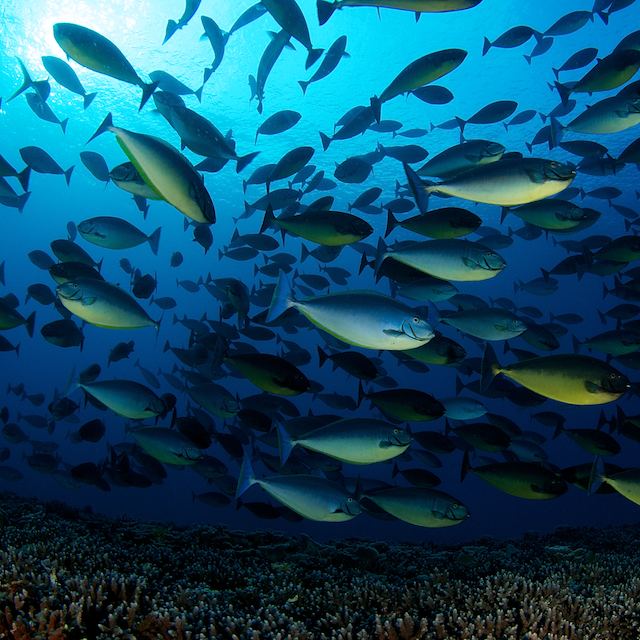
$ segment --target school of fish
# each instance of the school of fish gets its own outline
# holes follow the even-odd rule
[[[640,247],[638,212],[616,201],[624,193],[606,178],[640,169],[640,138],[613,158],[599,136],[614,135],[640,124],[640,33],[630,25],[614,50],[583,49],[549,72],[549,88],[557,97],[557,106],[549,115],[511,100],[495,100],[464,120],[460,115],[432,127],[460,137],[447,148],[432,148],[426,130],[383,118],[387,102],[411,96],[438,110],[453,100],[446,76],[463,72],[468,52],[460,47],[426,52],[378,87],[368,104],[352,107],[337,121],[333,133],[319,132],[318,145],[293,147],[277,163],[260,164],[260,144],[293,129],[303,117],[268,91],[270,73],[286,49],[302,50],[309,79],[298,82],[305,97],[351,57],[344,34],[330,43],[311,39],[309,21],[325,25],[337,10],[356,22],[360,11],[406,11],[425,22],[431,13],[469,12],[494,0],[317,0],[315,16],[293,0],[262,0],[245,11],[225,30],[201,12],[200,0],[188,0],[182,17],[168,21],[161,47],[180,30],[209,42],[214,57],[197,90],[176,79],[181,69],[137,71],[117,44],[118,32],[105,35],[77,23],[59,22],[52,27],[60,56],[41,56],[47,79],[17,60],[23,81],[2,104],[2,118],[11,118],[11,102],[25,99],[36,117],[68,133],[69,118],[60,118],[47,103],[53,84],[80,96],[96,127],[79,157],[92,178],[133,195],[130,208],[67,222],[67,236],[33,249],[28,258],[46,277],[22,290],[13,290],[9,241],[0,264],[0,346],[5,374],[11,379],[11,359],[19,356],[21,333],[64,349],[92,350],[82,331],[88,324],[100,328],[100,339],[112,344],[108,360],[73,372],[65,389],[27,389],[28,382],[9,381],[7,393],[26,404],[5,406],[0,413],[5,447],[0,448],[0,479],[19,482],[26,471],[47,474],[65,489],[151,486],[189,468],[216,488],[192,497],[212,507],[244,506],[260,518],[341,522],[362,514],[434,528],[461,524],[471,512],[430,469],[461,463],[461,479],[472,473],[496,489],[524,499],[543,500],[562,496],[571,484],[586,492],[617,492],[640,505],[640,469],[623,469],[602,459],[620,453],[622,438],[640,442],[640,415],[627,415],[624,404],[639,391],[633,373],[640,368]],[[265,117],[255,134],[255,149],[237,148],[232,132],[219,131],[205,91],[225,69],[225,51],[234,46],[238,32],[258,20],[270,33],[256,73],[249,75],[250,99]],[[182,314],[168,284],[132,265],[125,251],[146,244],[153,255],[172,241],[161,225],[148,235],[137,226],[158,208],[182,217],[202,267],[177,283],[180,293],[207,297],[197,318]],[[593,9],[569,12],[541,31],[522,25],[485,37],[482,56],[510,56],[506,50],[534,44],[524,61],[543,56],[557,40],[597,21],[603,29],[634,2],[596,0]],[[6,215],[28,215],[30,190],[39,189],[37,174],[61,175],[71,189],[74,165],[65,170],[54,160],[55,150],[33,145],[11,150],[2,145],[0,160],[0,202]],[[544,318],[539,308],[515,304],[519,293],[556,297],[570,277],[602,279],[605,295],[619,299],[617,306],[596,309],[602,323],[616,325],[583,341],[568,333],[596,310],[585,308]],[[77,75],[80,68],[141,89],[140,111],[153,108],[179,145],[135,127],[120,127],[125,112],[96,113],[96,92],[88,93]],[[567,436],[591,457],[586,463],[563,469],[544,452],[545,436],[487,408],[483,401],[509,400],[559,437]],[[230,237],[213,236],[223,210],[207,176],[226,171],[242,173],[245,194],[225,194],[244,208]],[[510,267],[512,248],[543,237],[559,248],[557,264],[538,264],[541,276],[524,283]],[[92,417],[98,410],[125,429],[126,439],[117,445],[110,437],[105,456],[69,465],[56,453],[63,436],[75,444],[106,440],[105,419]],[[497,141],[474,138],[479,127],[503,122],[506,133],[537,118],[544,124],[522,154]],[[352,202],[329,194],[338,184],[375,184],[374,166],[386,158],[397,161],[395,194],[371,185]],[[378,133],[377,148],[341,161],[330,175],[322,153],[368,131]],[[118,364],[136,354],[134,330],[156,332],[156,347],[123,376]],[[496,278],[513,280],[514,296],[481,297],[467,292],[480,282]],[[455,397],[432,397],[430,378],[443,368],[457,369]],[[327,364],[358,381],[348,394],[336,374],[331,389],[312,379],[312,371]],[[569,427],[562,406],[594,406],[599,415],[592,426]],[[622,216],[626,235],[577,235],[611,216]],[[108,137],[128,160],[112,166],[90,146]],[[387,463],[407,482],[395,485],[369,476],[364,466]],[[490,227],[472,210],[478,203],[500,207],[502,230]],[[130,283],[108,282],[101,274],[103,263],[118,262]],[[360,273],[332,264],[345,251],[358,256]],[[411,374],[405,389],[387,371],[393,362]],[[603,185],[588,192],[578,185],[582,174],[601,179]],[[253,280],[234,277],[240,263],[253,264]],[[256,394],[238,394],[235,379],[248,379]],[[19,465],[13,452],[21,444],[33,447]],[[313,406],[306,416],[295,403],[304,393]],[[179,270],[186,256],[173,250],[170,267]],[[3,157],[18,154],[25,166],[17,169]],[[260,500],[255,483],[276,502]],[[454,197],[456,206],[440,206],[440,198]],[[61,420],[74,426],[66,435],[59,426]],[[522,227],[502,233],[518,217]],[[537,409],[550,399],[554,410]],[[386,230],[376,224],[385,213]],[[304,348],[310,334],[314,350]]]

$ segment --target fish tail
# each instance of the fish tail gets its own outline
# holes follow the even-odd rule
[[[484,39],[482,55],[483,57],[488,52],[492,45],[492,43],[485,37]]]
[[[358,386],[358,390],[357,407],[359,407],[363,400],[366,399],[367,395],[364,390],[361,379],[359,381]]]
[[[331,142],[331,138],[325,134],[321,132],[319,132],[319,134],[321,138],[323,149],[325,151],[327,150]]]
[[[235,498],[239,498],[247,489],[257,482],[257,479],[254,472],[248,455],[245,455],[240,472],[237,489],[235,496]]]
[[[159,85],[159,81],[149,83],[141,83],[142,95],[139,111],[141,111],[143,107]]]
[[[461,470],[461,483],[465,479],[469,472],[473,470],[473,469],[470,463],[468,450],[465,448]]]
[[[376,276],[377,276],[383,261],[387,257],[388,253],[388,249],[385,243],[383,238],[380,237],[378,240],[375,262],[374,267],[374,272]],[[363,252],[363,256],[365,255]]]
[[[21,213],[31,193],[32,192],[24,192],[26,193],[20,195],[18,198],[18,211]]]
[[[97,91],[92,93],[86,94],[83,96],[84,104],[84,106],[83,104],[85,110],[89,107],[92,102],[97,95]]]
[[[285,273],[281,270],[274,292],[272,300],[266,319],[267,323],[277,318],[289,308],[295,306],[296,302],[291,285]]]
[[[172,37],[179,27],[176,21],[170,19],[167,24],[164,39],[162,44],[164,44]]]
[[[387,224],[384,236],[386,239],[390,233],[398,226],[400,225],[400,222],[395,218],[390,210],[388,210]]]
[[[324,49],[316,49],[310,48],[308,54],[305,65],[305,69],[308,69],[314,65],[324,51]]]
[[[28,187],[31,170],[30,166],[26,166],[25,169],[18,173],[16,177],[17,177],[25,193],[28,189]]]
[[[279,422],[276,421],[276,424],[278,432],[278,442],[280,457],[280,464],[283,465],[287,462],[293,449],[297,442],[293,440],[290,435]]]
[[[160,238],[161,232],[162,227],[158,227],[147,239],[153,254],[157,256]]]
[[[567,105],[571,91],[567,86],[557,81],[556,80],[555,86],[560,96],[563,106]]]
[[[581,344],[577,337],[574,335],[572,335],[572,342],[575,355],[576,354],[578,354]]]
[[[338,2],[329,2],[325,0],[317,0],[316,4],[318,16],[319,24],[321,26],[325,24],[331,17],[338,6]]]
[[[93,135],[89,139],[86,144],[87,144],[99,136],[113,126],[112,115],[110,111],[105,117],[103,121]]]
[[[483,393],[487,389],[497,374],[500,366],[493,348],[489,343],[485,347],[484,355],[482,360],[481,369],[480,389]]]
[[[236,173],[240,173],[260,152],[253,152],[238,158],[237,163],[236,169]]]
[[[58,123],[60,124],[64,135],[66,132],[66,127],[68,123],[69,119],[70,118],[66,118]]]
[[[428,321],[432,328],[434,328],[442,321],[442,317],[439,311],[435,305],[432,301],[428,301]]]
[[[7,101],[7,103],[11,101],[30,87],[33,86],[33,81],[30,76],[25,66],[19,58],[17,58],[23,77],[23,82],[21,85]]]
[[[319,361],[319,367],[322,367],[328,358],[329,357],[327,353],[318,345],[317,346]]]
[[[68,186],[70,185],[70,181],[75,165],[72,165],[70,168],[63,172],[65,177],[66,182]]]
[[[550,135],[549,143],[551,149],[559,145],[561,141],[564,134],[565,128],[553,115],[550,121],[550,127],[549,131]]]
[[[429,198],[428,183],[422,180],[412,168],[408,164],[403,163],[404,168],[412,194],[420,212],[425,214],[428,210]]]
[[[25,322],[25,324],[29,337],[33,337],[34,328],[35,320],[35,311],[28,316],[28,317]]]
[[[273,223],[277,221],[274,215],[273,208],[270,202],[266,210],[262,225],[260,231],[261,234],[265,232]]]
[[[588,494],[591,495],[597,491],[606,479],[604,463],[602,456],[597,455],[595,459],[591,471],[588,487]]]
[[[301,257],[300,261],[301,263],[305,261],[311,254],[307,247],[302,243],[301,244]]]
[[[193,93],[200,103],[201,103],[202,99],[202,94],[204,87],[204,82],[203,85],[198,89],[193,92]]]
[[[463,390],[467,388],[459,376],[456,375],[456,396],[458,396]]]
[[[380,123],[381,115],[381,101],[379,97],[374,95],[370,100],[370,106],[373,111],[376,122]]]

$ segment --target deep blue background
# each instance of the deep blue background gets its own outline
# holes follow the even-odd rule
[[[304,98],[296,81],[310,78],[315,69],[305,71],[306,50],[285,51],[268,78],[262,117],[249,101],[248,74],[255,74],[270,31],[279,27],[268,13],[230,38],[223,61],[204,89],[202,105],[187,95],[187,105],[210,119],[223,133],[232,128],[240,156],[258,149],[260,156],[239,176],[233,163],[205,179],[218,213],[212,250],[206,255],[183,228],[183,216],[167,204],[154,202],[145,222],[126,192],[97,182],[80,162],[79,153],[86,148],[103,154],[111,167],[126,160],[112,135],[105,135],[85,147],[85,143],[109,110],[118,126],[162,137],[178,147],[179,137],[153,110],[152,100],[139,114],[140,90],[72,64],[88,92],[99,91],[94,103],[84,112],[81,99],[53,83],[49,104],[60,118],[70,117],[66,136],[58,126],[38,120],[22,95],[7,105],[6,100],[22,82],[16,56],[21,58],[35,79],[45,79],[41,55],[65,56],[52,37],[52,24],[68,20],[96,29],[119,46],[142,76],[156,69],[165,69],[193,88],[200,86],[203,68],[214,58],[208,41],[201,41],[200,15],[209,15],[226,30],[251,2],[204,2],[194,20],[162,47],[167,18],[177,19],[183,7],[180,2],[128,0],[61,2],[7,0],[0,8],[0,94],[4,98],[0,120],[0,154],[21,169],[20,147],[40,145],[64,168],[76,165],[69,188],[61,176],[32,174],[29,200],[22,214],[7,207],[0,211],[0,261],[6,260],[6,286],[0,293],[14,292],[23,303],[27,287],[35,281],[55,285],[26,258],[33,249],[49,250],[50,240],[66,237],[66,224],[99,215],[120,215],[150,234],[159,225],[163,228],[158,258],[145,245],[123,252],[104,250],[77,240],[95,259],[105,258],[102,272],[107,280],[128,286],[128,278],[117,264],[124,256],[144,272],[158,272],[158,296],[175,296],[180,316],[218,318],[220,304],[204,290],[194,295],[176,288],[175,279],[234,276],[257,286],[252,264],[218,259],[217,247],[227,246],[245,201],[254,202],[264,193],[264,187],[250,187],[244,197],[241,184],[258,165],[276,161],[291,148],[309,144],[317,149],[311,162],[330,177],[337,161],[374,150],[377,144],[422,144],[433,156],[459,141],[459,132],[436,129],[418,141],[372,132],[344,142],[335,142],[323,153],[318,132],[332,133],[334,124],[347,110],[380,93],[406,64],[428,53],[450,47],[467,49],[468,57],[458,69],[437,83],[450,88],[456,99],[444,106],[427,105],[413,97],[398,97],[383,106],[383,118],[401,121],[407,129],[441,123],[457,115],[465,119],[495,99],[517,100],[520,108],[548,114],[559,102],[546,83],[554,81],[553,70],[579,49],[595,45],[604,57],[639,23],[636,5],[612,15],[608,27],[597,17],[577,33],[556,38],[551,50],[528,64],[522,56],[532,51],[534,40],[514,50],[492,49],[481,57],[483,37],[493,40],[514,25],[528,25],[542,32],[568,11],[591,8],[583,2],[541,3],[486,0],[470,11],[422,16],[417,25],[412,13],[364,8],[344,8],[319,28],[313,1],[300,0],[315,46],[327,49],[338,36],[347,34],[350,59],[342,60],[334,74],[309,87]],[[376,539],[458,541],[486,534],[508,538],[532,529],[545,532],[560,524],[604,526],[636,521],[638,507],[619,496],[588,496],[574,487],[557,500],[535,502],[504,495],[472,475],[460,485],[461,452],[443,456],[442,488],[469,506],[473,517],[460,526],[441,530],[420,529],[401,522],[382,523],[365,515],[343,524],[266,522],[232,506],[217,511],[191,499],[191,494],[215,489],[191,471],[171,471],[163,486],[144,490],[115,488],[108,494],[87,486],[69,493],[19,460],[27,445],[12,445],[9,463],[25,472],[22,482],[0,485],[22,494],[59,500],[110,514],[187,523],[226,523],[232,528],[252,529],[268,526],[325,538],[366,535]],[[105,368],[109,351],[119,341],[135,340],[135,354],[102,374],[145,382],[133,363],[137,358],[149,370],[170,372],[176,358],[161,351],[165,341],[186,346],[189,331],[165,317],[156,346],[153,329],[117,332],[86,325],[84,350],[63,350],[43,340],[38,330],[58,317],[53,307],[43,308],[32,300],[19,308],[25,315],[36,309],[36,333],[31,341],[22,327],[3,334],[14,343],[21,342],[20,355],[0,353],[0,389],[23,381],[28,394],[43,392],[48,399],[39,410],[9,394],[4,400],[12,415],[42,412],[57,390],[63,390],[74,364],[78,370],[96,361]],[[586,322],[571,328],[581,341],[604,330],[596,313],[621,302],[610,297],[602,301],[602,278],[588,274],[579,283],[575,276],[561,278],[559,291],[546,299],[519,292],[514,298],[517,305],[535,305],[547,313],[581,313]],[[533,279],[568,255],[543,237],[533,242],[517,241],[502,253],[509,267],[496,278],[482,283],[459,283],[460,291],[485,297],[513,296],[513,281]],[[537,429],[550,439],[545,446],[551,463],[561,467],[593,459],[565,436],[551,442],[552,432],[509,402],[485,400],[491,411],[509,416],[524,429]],[[430,374],[415,375],[384,354],[385,366],[401,387],[415,387],[440,398],[454,395],[456,369],[432,367]],[[404,181],[401,164],[389,157],[374,167],[374,173],[362,185],[337,184],[335,208],[345,210],[358,194],[373,185],[384,188],[382,202],[392,199],[396,180]],[[499,141],[510,151],[524,152],[543,122],[538,116],[524,126],[467,126],[466,135]],[[316,332],[300,332],[294,339],[314,355],[303,371],[331,391],[357,395],[357,381],[317,366],[316,345],[322,343]],[[637,208],[638,169],[630,164],[619,175],[600,179],[580,174],[573,183],[588,190],[609,184],[624,190],[617,203]],[[61,421],[53,434],[65,462],[75,464],[105,456],[105,443],[72,445],[65,437],[74,426]],[[604,201],[587,198],[583,204],[602,211],[600,222],[573,240],[595,234],[624,235],[624,219]],[[303,115],[297,126],[280,136],[253,138],[263,119],[282,109],[295,109]],[[351,270],[350,288],[374,288],[388,294],[388,283],[374,284],[371,270],[357,277],[360,255],[347,247],[333,264]],[[538,410],[563,411],[569,427],[595,427],[601,407],[576,408],[549,401]],[[105,417],[110,444],[124,440],[124,421],[111,414],[99,414],[90,408],[80,410],[81,424],[97,415]],[[591,136],[616,156],[639,134],[633,128],[618,135]],[[452,201],[446,203],[471,208],[490,226],[499,227],[500,207]],[[637,466],[638,444],[621,438],[623,453],[614,460],[621,466]],[[334,411],[307,395],[294,400],[302,412],[330,413]],[[229,377],[223,384],[242,397],[259,391],[248,382]],[[345,470],[390,480],[390,464]],[[470,356],[481,355],[475,343],[443,325],[438,329],[462,343]],[[579,158],[543,146],[534,148],[534,155],[565,161]],[[237,224],[241,233],[257,233],[263,217],[260,213]],[[386,226],[385,216],[364,216],[376,228],[369,240],[373,245]],[[575,113],[612,92],[590,97],[580,93]],[[169,268],[170,255],[178,249],[186,258],[179,269]],[[637,399],[620,401],[627,415],[639,413]],[[288,236],[284,249],[298,256],[301,242]],[[571,334],[561,339],[561,352],[572,353]],[[586,70],[563,73],[563,81],[578,80]],[[216,444],[207,452],[227,461],[226,453]],[[47,435],[23,424],[33,439],[44,440]],[[509,217],[501,231],[521,226],[516,217]],[[277,354],[276,344],[257,343],[258,349]],[[253,487],[245,499],[261,500],[261,490]],[[399,228],[391,238],[408,239],[414,237]],[[310,259],[302,266],[307,273],[319,272]],[[315,192],[304,197],[305,204],[324,194]],[[442,419],[425,427],[444,429]],[[238,464],[229,462],[230,472],[237,476]],[[157,319],[160,311],[153,305],[148,312]],[[604,407],[608,416],[616,409],[613,404]],[[619,367],[635,381],[637,374]],[[521,339],[512,345],[529,349]],[[365,402],[358,414],[368,415]]]

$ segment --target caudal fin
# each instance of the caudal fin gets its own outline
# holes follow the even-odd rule
[[[97,91],[92,93],[86,94],[83,97],[84,101],[84,105],[83,105],[85,110],[89,107],[92,102],[97,95]]]
[[[284,272],[280,270],[280,274],[274,292],[271,304],[265,321],[268,323],[274,320],[284,313],[289,308],[295,305],[295,300],[290,282]]]
[[[253,152],[238,158],[237,160],[236,173],[240,173],[260,152]]]
[[[99,136],[113,126],[112,115],[110,111],[105,117],[103,121],[98,128],[94,133],[88,140],[86,144],[87,144]]]
[[[322,54],[325,49],[312,49],[314,48],[308,50],[308,54],[305,65],[305,69],[309,69],[312,65],[313,66]]]
[[[490,344],[486,344],[481,366],[481,372],[480,389],[482,393],[487,389],[497,374],[497,369],[499,365],[494,349]]]
[[[148,238],[149,245],[154,255],[157,255],[158,251],[159,243],[161,232],[161,227],[158,227]]]
[[[139,111],[141,111],[144,106],[159,85],[159,81],[149,83],[141,83],[142,95]]]
[[[249,457],[245,455],[240,472],[237,488],[235,496],[237,498],[241,496],[247,489],[257,482],[257,479],[253,470]]]
[[[317,9],[319,24],[320,26],[324,25],[330,18],[333,14],[337,7],[337,3],[331,2],[324,0],[317,0],[316,7],[317,5]]]

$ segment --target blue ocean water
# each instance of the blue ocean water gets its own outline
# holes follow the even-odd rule
[[[401,163],[389,156],[375,165],[365,183],[344,184],[332,177],[336,164],[382,145],[421,144],[433,156],[460,141],[460,130],[434,128],[424,137],[412,140],[372,131],[321,150],[319,131],[332,135],[335,122],[354,106],[369,104],[413,60],[440,49],[461,48],[469,53],[461,66],[435,84],[446,86],[456,97],[445,105],[426,104],[413,96],[400,96],[382,105],[382,119],[402,122],[402,130],[432,127],[457,116],[466,119],[494,100],[516,100],[519,112],[533,108],[539,114],[523,125],[466,125],[465,137],[499,141],[509,150],[529,156],[528,146],[560,98],[547,86],[555,80],[553,70],[581,48],[597,47],[602,58],[633,30],[639,10],[633,5],[611,14],[608,25],[597,15],[576,33],[556,37],[549,51],[526,62],[535,40],[513,49],[492,48],[482,57],[483,38],[493,40],[512,27],[524,24],[542,32],[567,12],[592,8],[580,2],[547,3],[483,2],[468,11],[422,15],[418,23],[411,12],[345,7],[319,27],[314,2],[300,0],[314,46],[327,49],[336,38],[346,34],[349,57],[341,60],[336,70],[302,94],[297,81],[309,79],[316,68],[305,71],[306,50],[298,43],[279,58],[266,82],[263,114],[250,99],[249,74],[256,74],[261,55],[278,25],[268,13],[230,37],[221,64],[204,87],[201,105],[194,96],[185,96],[186,105],[211,120],[222,133],[232,130],[239,156],[258,150],[261,154],[238,176],[233,162],[204,179],[217,211],[213,246],[206,255],[183,225],[184,217],[167,203],[152,202],[145,220],[127,193],[97,181],[80,162],[79,153],[87,149],[104,155],[110,168],[127,160],[111,133],[85,144],[109,111],[117,126],[160,137],[178,148],[181,140],[149,102],[139,113],[140,90],[71,63],[87,91],[99,93],[86,112],[80,99],[52,81],[48,104],[60,119],[70,118],[64,134],[59,126],[37,119],[23,95],[6,102],[22,81],[18,57],[36,81],[47,77],[40,56],[65,56],[53,37],[53,24],[69,21],[92,28],[116,43],[143,78],[156,69],[167,71],[194,89],[201,85],[203,70],[214,58],[209,42],[202,39],[201,15],[210,16],[225,31],[252,2],[204,2],[191,22],[162,46],[167,19],[178,19],[183,6],[168,2],[4,2],[0,9],[2,46],[0,70],[0,152],[16,169],[24,166],[18,150],[34,144],[46,150],[64,169],[76,165],[68,187],[63,176],[32,173],[25,210],[3,207],[0,226],[6,286],[0,291],[17,295],[23,316],[36,310],[36,330],[31,340],[22,326],[3,333],[21,351],[1,353],[0,388],[24,383],[26,394],[44,393],[46,400],[39,408],[9,392],[0,405],[6,405],[12,422],[19,413],[44,415],[56,389],[63,394],[71,372],[99,362],[103,379],[114,377],[146,383],[134,361],[152,371],[170,373],[177,358],[161,349],[168,339],[172,346],[188,346],[189,330],[164,315],[158,338],[152,328],[116,331],[85,325],[84,350],[59,348],[43,340],[39,328],[60,317],[54,309],[24,298],[29,284],[55,284],[27,258],[34,249],[49,252],[50,241],[67,236],[67,224],[100,215],[122,216],[148,234],[162,226],[158,257],[145,245],[124,251],[104,250],[77,239],[96,260],[104,258],[102,276],[128,289],[129,277],[118,264],[122,258],[158,279],[157,296],[175,297],[178,317],[219,319],[221,304],[204,289],[192,294],[176,286],[176,279],[237,277],[250,288],[275,281],[253,273],[265,258],[240,263],[218,255],[237,228],[241,234],[259,232],[263,213],[233,222],[264,193],[264,186],[249,186],[243,194],[242,182],[260,165],[278,161],[292,147],[314,146],[313,163],[337,184],[334,189],[305,195],[304,205],[327,193],[335,197],[334,209],[343,210],[367,187],[381,187],[383,203],[394,198],[396,181],[406,182]],[[87,485],[76,491],[65,490],[46,475],[33,471],[21,457],[32,448],[28,444],[8,445],[11,453],[6,463],[24,472],[23,480],[0,485],[15,492],[92,508],[105,513],[180,523],[218,523],[249,530],[267,525],[294,533],[305,532],[321,539],[363,535],[378,539],[454,542],[486,535],[511,538],[531,529],[546,532],[559,525],[607,526],[636,521],[636,506],[619,495],[590,496],[574,487],[555,500],[531,501],[505,495],[472,475],[460,483],[461,450],[442,457],[441,488],[469,507],[472,516],[460,525],[441,530],[423,529],[398,521],[382,522],[364,514],[347,523],[264,521],[233,505],[215,510],[190,497],[216,488],[189,470],[170,470],[164,484],[144,489],[113,487],[107,494]],[[500,250],[509,267],[494,279],[478,283],[457,283],[460,292],[488,298],[509,297],[520,307],[531,304],[547,314],[579,313],[586,320],[560,339],[560,353],[573,353],[572,332],[580,341],[604,331],[598,315],[621,301],[602,297],[603,282],[611,290],[613,276],[560,276],[560,290],[546,298],[514,292],[513,281],[531,281],[568,255],[544,235],[530,242],[516,236],[512,246]],[[125,420],[81,405],[78,424],[60,421],[51,435],[20,423],[33,440],[54,440],[63,463],[100,462],[107,454],[105,439],[112,445],[125,440]],[[564,435],[552,441],[553,429],[531,421],[530,413],[505,400],[483,399],[490,411],[511,418],[523,429],[544,434],[550,463],[560,468],[594,459]],[[383,352],[383,366],[400,387],[419,389],[440,399],[455,395],[456,369],[432,366],[430,372],[417,375]],[[295,341],[312,354],[311,363],[301,367],[307,377],[338,393],[357,397],[357,380],[318,366],[315,345],[325,346],[316,332],[303,330],[292,336],[278,329],[282,338]],[[573,184],[587,192],[606,185],[623,191],[613,202],[637,210],[637,168],[629,164],[619,174],[599,177],[579,173]],[[616,238],[626,233],[623,217],[606,201],[587,196],[582,204],[602,212],[598,223],[570,240],[600,234]],[[347,246],[332,264],[351,271],[348,288],[390,292],[386,278],[376,284],[370,268],[359,277],[360,254]],[[602,407],[574,407],[550,401],[532,411],[555,410],[567,417],[566,427],[596,427]],[[447,199],[444,205],[467,207],[503,234],[522,225],[514,216],[500,224],[500,207]],[[264,119],[282,109],[296,110],[303,116],[296,126],[278,136],[254,136]],[[71,444],[66,434],[96,416],[106,420],[107,434],[99,443]],[[614,159],[638,136],[632,128],[614,135],[583,136],[567,132],[565,140],[587,138],[605,145]],[[367,467],[345,466],[345,475],[391,480],[392,465],[378,464]],[[623,450],[613,461],[621,467],[637,467],[638,443],[617,435]],[[336,413],[309,393],[292,399],[301,413]],[[230,376],[219,382],[241,398],[260,392],[250,382]],[[134,354],[106,368],[109,351],[117,342],[134,340]],[[533,156],[575,163],[578,157],[544,144],[534,147]],[[464,346],[469,358],[482,355],[479,345],[444,325],[438,329]],[[386,229],[386,215],[362,215],[375,229],[367,241],[374,245]],[[575,113],[620,89],[591,95],[575,94]],[[236,478],[241,460],[232,460],[217,443],[206,452],[223,460]],[[288,235],[282,249],[299,259],[302,241]],[[618,401],[627,415],[637,415],[639,403],[635,396]],[[281,347],[273,342],[254,344],[261,352],[279,354]],[[295,266],[307,273],[319,273],[318,265],[311,259]],[[561,81],[579,80],[587,69],[562,72]],[[410,427],[444,431],[444,419]],[[184,264],[171,269],[170,258],[176,250],[184,255]],[[423,239],[398,228],[390,239]],[[254,486],[245,500],[264,500],[267,496]],[[81,392],[69,387],[70,398],[83,405]],[[178,396],[178,412],[184,416],[188,400]],[[354,415],[373,415],[365,401]],[[617,411],[615,403],[603,406],[607,418]],[[163,393],[175,391],[160,375]],[[152,305],[147,312],[157,320],[161,310]],[[635,382],[635,371],[615,365]],[[401,468],[421,466],[415,457]],[[196,164],[200,159],[187,150],[183,153]],[[529,349],[520,338],[511,346]],[[261,450],[275,455],[276,450],[260,444]],[[253,305],[251,315],[263,310]]]

